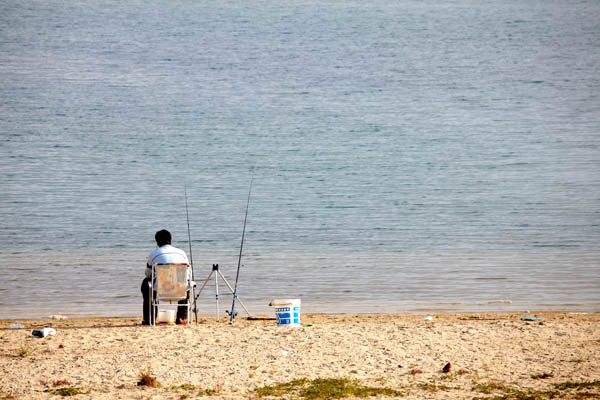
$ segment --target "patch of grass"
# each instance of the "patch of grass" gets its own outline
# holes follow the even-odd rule
[[[218,394],[219,392],[218,390],[212,389],[203,389],[198,392],[199,397],[200,396],[213,396]]]
[[[535,374],[531,375],[531,378],[534,379],[544,379],[553,377],[555,375],[551,372],[549,373],[545,373]]]
[[[261,388],[256,388],[255,392],[259,397],[276,396],[280,396],[289,393],[293,392],[304,386],[308,381],[305,379],[297,379],[290,382],[285,383],[281,383],[273,386],[265,386]]]
[[[574,399],[580,400],[581,399],[595,398],[596,399],[600,398],[600,396],[598,393],[582,392],[578,392],[573,395]]]
[[[191,384],[183,384],[176,386],[172,386],[168,388],[169,392],[171,390],[195,390],[196,388],[196,386]]]
[[[444,374],[439,377],[440,380],[452,382],[455,379],[453,375],[449,374]]]
[[[180,400],[186,399],[190,397],[190,395],[188,394],[183,394],[180,396]]]
[[[514,391],[514,389],[507,386],[503,384],[496,382],[489,382],[487,383],[479,383],[475,385],[472,389],[474,391],[480,392],[485,394],[489,394],[495,391],[502,391],[500,392],[510,393]]]
[[[451,389],[449,386],[443,385],[438,385],[431,383],[421,383],[417,384],[417,386],[422,389],[431,392],[437,392],[441,390],[443,391],[447,391]]]
[[[404,396],[403,392],[387,388],[381,388],[364,386],[353,380],[340,378],[336,379],[316,379],[311,382],[309,386],[301,391],[301,396],[306,399],[337,399],[347,397],[368,397],[381,395],[388,396]]]
[[[323,379],[319,378],[311,381],[304,379],[298,379],[293,381],[272,386],[267,386],[254,390],[258,397],[277,396],[282,396],[288,394],[294,395],[307,400],[330,399],[339,399],[349,397],[395,396],[400,398],[404,393],[393,389],[387,388],[371,387],[362,385],[357,381],[344,378]]]
[[[476,397],[472,400],[542,400],[561,399],[563,398],[561,393],[557,391],[535,391],[537,390],[525,391],[516,390],[511,393],[499,396],[479,398]]]
[[[18,352],[17,350],[17,355],[22,358],[23,358],[27,357],[30,353],[30,350],[26,347],[22,346],[24,347],[19,348]]]
[[[150,387],[157,388],[161,386],[160,384],[150,370],[151,369],[148,369],[144,372],[141,371],[139,376],[139,380],[137,384],[139,386],[146,386]]]
[[[600,395],[596,392],[582,392],[583,389],[589,389],[600,388],[600,380],[583,382],[566,382],[558,384],[553,384],[555,390],[549,390],[543,391],[531,389],[526,389],[522,390],[518,388],[509,386],[496,382],[481,383],[474,386],[472,390],[486,394],[491,394],[494,392],[503,392],[503,394],[490,397],[475,397],[471,400],[540,400],[561,399],[566,398],[580,400],[591,398],[599,399]],[[531,375],[533,377],[540,376],[536,379],[544,379],[548,374]],[[572,389],[578,390],[575,392],[564,392]]]
[[[558,384],[554,384],[555,387],[560,390],[573,389],[581,390],[582,389],[596,387],[600,387],[600,380],[593,380],[595,381],[577,382],[573,382],[569,381],[562,383]]]
[[[472,389],[487,394],[489,394],[495,391],[499,391],[504,392],[504,394],[491,397],[474,397],[473,400],[541,400],[560,399],[564,398],[564,393],[557,391],[540,391],[532,389],[524,390],[504,385],[500,383],[493,382],[491,383],[475,385],[477,386]]]
[[[52,394],[63,396],[63,397],[74,396],[81,394],[88,394],[90,393],[89,389],[88,391],[84,391],[82,388],[74,386],[69,386],[65,387],[61,387],[56,389],[47,389],[46,392],[48,392]]]

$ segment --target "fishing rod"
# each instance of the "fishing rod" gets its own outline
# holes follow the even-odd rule
[[[188,238],[190,258],[190,263],[192,271],[192,281],[195,282],[193,262],[193,255],[192,250],[191,237],[189,217],[188,203],[187,196],[187,188],[184,184],[184,191],[186,210],[187,225],[188,233]],[[195,287],[196,286],[192,285],[192,296],[194,299],[194,309],[193,309],[195,316],[195,323],[198,324],[197,307],[195,292]]]
[[[235,285],[234,288],[232,305],[230,315],[230,319],[229,324],[231,325],[235,316],[235,304],[237,297],[237,289],[240,269],[244,239],[248,212],[249,204],[251,193],[254,174],[254,170],[253,172],[250,184],[247,201],[247,206],[246,206],[244,222],[239,254]]]

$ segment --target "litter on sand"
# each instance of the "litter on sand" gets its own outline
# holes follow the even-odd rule
[[[423,319],[426,321],[432,321],[433,319],[433,317],[432,316],[428,316]]]
[[[56,333],[55,329],[51,328],[44,328],[41,330],[33,330],[32,332],[32,336],[36,337],[43,338],[49,335],[56,335]]]
[[[521,320],[526,321],[541,321],[542,319],[543,318],[527,317],[522,317]]]
[[[10,329],[23,329],[24,327],[24,325],[16,323],[14,323],[9,326]]]
[[[254,316],[250,316],[246,318],[248,319],[246,320],[253,321],[263,321],[272,320],[276,320],[276,318],[274,317],[264,317]]]

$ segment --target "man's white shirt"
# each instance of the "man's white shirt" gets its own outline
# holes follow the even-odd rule
[[[149,279],[152,275],[152,266],[156,264],[183,263],[189,264],[189,262],[186,253],[182,250],[171,245],[164,245],[153,250],[148,257],[147,263],[147,267],[145,271],[145,276]],[[154,288],[156,291],[156,282],[154,282]]]

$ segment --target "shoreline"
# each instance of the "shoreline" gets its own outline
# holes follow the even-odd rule
[[[564,250],[555,253],[511,250],[458,249],[451,251],[416,251],[404,252],[353,250],[344,253],[328,248],[304,252],[261,249],[244,255],[246,267],[240,281],[239,297],[252,313],[272,315],[274,311],[267,306],[271,299],[300,298],[303,313],[335,312],[359,313],[375,311],[389,313],[521,312],[525,310],[600,312],[600,300],[596,288],[600,287],[600,279],[596,273],[600,251]],[[30,282],[28,292],[16,285],[6,285],[4,305],[0,311],[0,318],[36,318],[59,314],[73,316],[141,316],[142,298],[139,290],[149,249],[114,249],[95,250],[86,247],[78,250],[38,252],[31,250],[18,255],[9,254],[10,263],[4,271],[17,282]],[[225,277],[232,283],[236,272],[237,254],[212,251],[195,256],[197,284],[209,275],[212,263],[218,262]],[[198,300],[198,308],[202,313],[213,314],[215,307],[215,289],[211,280]],[[222,308],[226,308],[231,300],[227,287],[220,282]],[[77,277],[86,278],[77,280],[77,291],[72,290],[73,279]],[[319,270],[315,272],[315,260],[319,260]],[[288,280],[293,271],[294,283]]]
[[[483,315],[492,316],[522,316],[542,314],[581,315],[600,315],[600,310],[596,311],[548,310],[531,310],[515,311],[511,310],[489,311],[467,311],[461,312],[432,308],[423,310],[400,312],[313,312],[301,313],[301,318],[330,317],[367,317],[376,316],[387,317],[412,317],[431,316],[458,317],[479,316]],[[22,322],[45,321],[55,323],[84,320],[89,321],[98,321],[121,320],[134,321],[142,319],[141,315],[118,315],[114,316],[96,315],[76,315],[68,314],[57,314],[45,316],[16,318],[0,317],[0,330],[3,329],[3,324],[10,322]],[[250,317],[246,315],[236,317],[236,321],[257,319],[268,320],[276,320],[274,312],[270,314],[260,313],[255,314]],[[198,313],[198,320],[208,321],[216,319],[214,314],[206,313]],[[220,319],[225,318],[221,315]]]
[[[141,326],[139,317],[88,317],[59,320],[24,319],[0,320],[0,341],[3,354],[0,358],[0,395],[31,399],[55,398],[63,390],[79,391],[78,398],[100,399],[121,398],[210,398],[217,399],[302,398],[301,386],[314,385],[323,381],[343,386],[349,382],[385,391],[376,395],[382,398],[474,399],[501,396],[511,400],[518,393],[548,398],[554,393],[554,398],[600,398],[600,313],[541,312],[527,314],[506,312],[435,314],[429,322],[424,315],[406,314],[333,315],[327,314],[302,314],[300,322],[308,326],[297,328],[277,326],[274,320],[250,320],[239,316],[230,327],[227,319],[202,318],[188,327],[172,325]],[[39,339],[31,336],[31,329],[54,327],[57,335]],[[156,379],[161,387],[138,386],[142,372]],[[24,329],[9,329],[10,323],[22,323]],[[522,321],[523,316],[542,318],[535,321]],[[446,374],[442,370],[448,363],[452,366]]]

